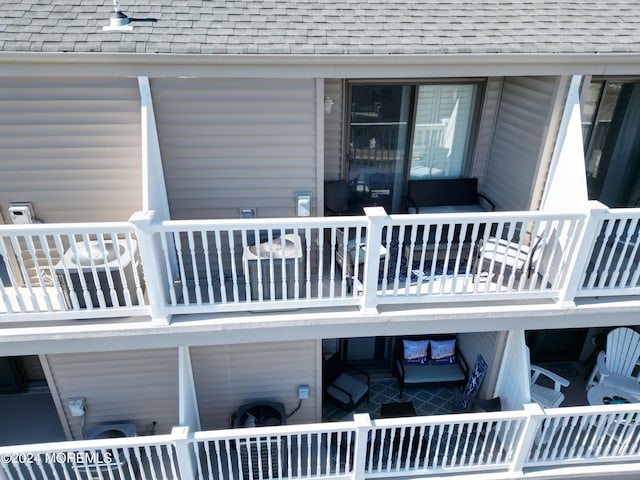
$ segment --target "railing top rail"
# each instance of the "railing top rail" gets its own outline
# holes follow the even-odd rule
[[[371,424],[375,427],[387,428],[390,427],[401,427],[421,425],[443,425],[458,424],[468,422],[479,422],[492,420],[494,421],[515,420],[528,418],[526,412],[522,411],[503,411],[499,412],[479,412],[455,414],[415,417],[384,419],[373,420]]]
[[[67,223],[50,223],[22,225],[13,224],[5,225],[0,225],[0,235],[6,234],[21,235],[48,234],[57,234],[61,233],[76,234],[98,234],[112,231],[125,232],[134,232],[134,225],[126,221],[124,222]]]
[[[394,222],[407,224],[416,223],[439,223],[450,224],[468,221],[478,222],[513,221],[521,221],[544,220],[552,221],[565,220],[572,220],[584,218],[588,212],[565,213],[532,211],[502,211],[500,212],[494,212],[438,213],[406,214],[395,214],[389,216],[390,220]]]
[[[172,444],[177,438],[169,433],[165,435],[159,435],[135,437],[113,438],[103,439],[56,442],[33,444],[9,446],[0,446],[0,455],[12,454],[26,452],[35,454],[51,452],[57,452],[73,450],[95,450],[113,448],[142,447],[147,446]]]
[[[604,217],[605,219],[613,217],[616,218],[625,218],[640,217],[640,208],[612,208],[607,211]]]
[[[343,216],[339,217],[308,217],[233,219],[180,220],[166,220],[153,225],[157,228],[160,226],[165,229],[174,230],[201,230],[207,228],[213,229],[220,228],[229,230],[236,229],[244,229],[248,230],[259,229],[269,229],[271,230],[293,228],[309,228],[318,227],[322,228],[337,227],[349,227],[366,226],[367,222],[367,216]]]
[[[356,422],[333,422],[331,423],[325,423],[298,425],[288,425],[268,427],[259,427],[195,432],[192,437],[193,441],[206,441],[224,439],[234,439],[260,436],[291,435],[296,434],[345,432],[355,430],[356,426]]]
[[[631,403],[629,404],[614,404],[590,406],[566,407],[561,407],[544,410],[546,416],[560,417],[578,415],[597,415],[601,414],[630,413],[636,413],[640,412],[640,403]]]

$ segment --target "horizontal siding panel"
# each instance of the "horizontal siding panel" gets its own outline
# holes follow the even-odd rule
[[[47,358],[66,418],[75,439],[80,439],[80,422],[78,417],[72,417],[68,410],[68,398],[81,397],[86,398],[87,410],[85,432],[94,424],[112,422],[132,422],[136,424],[138,435],[148,433],[153,421],[157,421],[157,433],[169,433],[172,427],[178,425],[178,354],[176,349],[147,350],[114,352],[75,353],[48,355]]]
[[[132,126],[139,129],[137,112],[129,112],[130,106],[130,102],[123,103],[120,110],[107,111],[106,109],[91,108],[84,111],[75,110],[66,112],[59,110],[43,111],[41,103],[39,106],[39,111],[27,112],[21,109],[15,109],[16,112],[20,112],[20,116],[12,121],[7,118],[0,119],[0,125],[7,127],[18,126],[16,127],[31,126],[54,126],[58,125],[66,127],[91,124],[101,126],[117,126],[122,124]],[[96,114],[96,110],[100,111],[99,123],[97,123]],[[10,111],[0,106],[0,110],[5,112]],[[109,107],[114,107],[113,103],[109,102]]]
[[[57,116],[57,112],[66,115],[78,113],[85,115],[98,112],[104,112],[108,114],[122,114],[128,112],[130,107],[130,101],[116,100],[106,100],[100,101],[63,100],[53,101],[48,100],[38,101],[27,100],[25,101],[0,101],[0,109],[5,112],[11,112],[20,113],[22,123],[38,125],[46,124],[45,121],[55,121]],[[95,92],[98,96],[103,92]],[[27,121],[32,119],[32,123]]]
[[[532,192],[539,163],[548,132],[548,124],[553,108],[558,81],[558,77],[505,77],[502,90],[485,183],[485,193],[494,200],[500,210],[526,210],[531,208]]]
[[[315,198],[316,172],[315,82],[310,80],[223,79],[154,79],[151,84],[172,219],[201,218],[238,218],[240,207],[256,207],[260,216],[295,216],[294,197],[296,191],[312,191]]]
[[[487,398],[492,395],[500,365],[499,350],[497,343],[498,339],[498,332],[475,332],[458,334],[459,347],[462,352],[468,352],[465,358],[471,370],[475,364],[478,354],[482,355],[488,367],[484,380],[480,387],[479,398]]]
[[[69,134],[69,130],[72,128],[74,137],[92,138],[102,138],[104,137],[112,139],[116,137],[123,136],[125,141],[131,139],[129,135],[131,128],[130,124],[124,125],[120,124],[110,125],[108,136],[106,136],[104,130],[105,124],[95,124],[87,125],[86,123],[72,124],[58,124],[54,125],[43,125],[43,137],[49,139],[53,139],[61,135]],[[0,132],[2,137],[13,137],[13,136],[33,133],[34,125],[15,125],[10,125],[4,126]]]
[[[246,99],[239,99],[231,102],[229,98],[216,102],[211,100],[204,102],[186,102],[180,105],[179,110],[174,110],[162,111],[158,118],[161,119],[168,117],[174,118],[178,120],[182,118],[189,123],[196,123],[203,118],[208,118],[220,117],[224,115],[228,115],[233,119],[239,119],[241,115],[248,114],[255,118],[276,118],[296,114],[300,115],[314,110],[314,104],[308,105],[305,103],[294,103],[297,102],[305,102],[303,100],[287,97],[288,98],[276,101],[265,101],[259,102]],[[213,103],[215,103],[215,111],[212,112],[208,107]],[[256,106],[260,107],[261,111],[256,111]]]
[[[304,401],[301,409],[286,422],[290,424],[299,424],[316,422],[316,402],[320,400],[321,394],[315,391],[316,377],[321,372],[316,372],[316,354],[315,341],[299,341],[236,345],[196,347],[190,349],[202,426],[205,429],[227,428],[230,417],[241,405],[262,400],[274,401],[283,403],[287,412],[291,412],[298,404],[297,385],[307,383],[310,387],[310,398]]]
[[[219,174],[213,170],[200,167],[189,171],[200,176],[197,180],[183,176],[185,172],[178,172],[170,177],[174,183],[175,187],[186,186],[190,181],[192,186],[197,187],[204,180],[222,182],[240,180],[246,182],[246,185],[257,185],[261,188],[265,188],[265,184],[264,179],[273,179],[296,178],[306,180],[308,179],[306,170],[303,168],[292,168],[284,175],[280,174],[275,168],[260,167],[261,175],[259,179],[248,179],[244,177],[236,171],[234,172],[226,170]],[[314,183],[311,178],[310,183]]]
[[[483,190],[484,186],[488,162],[498,110],[502,81],[502,77],[492,77],[487,80],[486,88],[484,94],[476,142],[476,146],[473,152],[474,157],[472,164],[471,176],[479,178],[480,185],[480,189]]]
[[[216,128],[216,135],[228,135],[232,137],[242,137],[248,135],[255,135],[258,141],[260,138],[283,133],[283,128],[287,129],[287,133],[292,136],[306,136],[314,133],[313,126],[308,124],[292,122],[290,118],[288,123],[283,127],[282,123],[270,125],[266,125],[258,123],[251,123],[243,124],[239,121],[236,125],[229,122]],[[211,127],[206,125],[183,125],[177,126],[166,138],[181,138],[198,137],[211,134]],[[243,129],[239,132],[238,127]]]
[[[184,160],[189,159],[189,162],[194,162],[194,166],[197,167],[204,165],[209,166],[215,171],[215,166],[227,167],[231,165],[237,166],[238,161],[243,160],[257,162],[265,162],[273,160],[294,159],[298,159],[302,155],[313,150],[310,147],[303,150],[298,146],[286,145],[281,145],[276,148],[270,149],[266,149],[262,146],[256,145],[246,145],[239,153],[237,143],[235,147],[232,145],[216,146],[215,151],[216,159],[212,158],[212,148],[190,147],[186,149],[182,149],[175,154],[180,156],[180,160],[175,160],[176,163],[182,162],[185,168],[177,169],[171,169],[165,170],[165,177],[169,177],[173,174],[174,170],[188,171],[191,165],[184,165]],[[308,167],[304,164],[297,162],[297,166]],[[243,171],[243,168],[238,168],[239,173]],[[252,172],[244,172],[248,175]]]
[[[141,129],[139,93],[137,79],[99,78],[7,78],[0,79],[0,170],[4,173],[0,178],[0,209],[6,212],[9,202],[32,201],[36,215],[45,222],[124,221],[142,207],[141,190]]]
[[[77,170],[84,166],[84,169],[89,168],[104,169],[124,167],[129,168],[136,167],[139,161],[130,157],[131,148],[118,145],[112,145],[108,148],[87,147],[79,148],[67,147],[63,149],[48,149],[48,156],[49,162],[47,166],[49,170],[55,170],[67,168]],[[42,163],[43,148],[33,148],[21,146],[20,148],[10,148],[2,149],[3,154],[22,157],[18,166],[10,163],[2,167],[18,169],[38,168]],[[93,159],[88,163],[87,158]]]
[[[187,150],[193,147],[205,147],[211,149],[209,152],[209,157],[213,156],[213,152],[218,153],[214,149],[221,147],[226,147],[230,149],[237,149],[241,148],[242,142],[252,142],[254,147],[265,149],[273,149],[276,153],[283,141],[283,137],[286,136],[287,148],[301,155],[307,155],[311,152],[315,151],[309,144],[309,136],[281,134],[280,137],[273,135],[253,135],[249,140],[243,135],[237,133],[234,135],[227,135],[223,138],[216,138],[206,139],[206,137],[183,137],[165,138],[166,141],[172,141],[172,147],[178,151],[182,149]],[[242,152],[237,152],[239,158],[249,158],[242,155]],[[253,161],[260,162],[262,158],[258,158],[252,157]]]

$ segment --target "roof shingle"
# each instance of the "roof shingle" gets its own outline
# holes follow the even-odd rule
[[[0,0],[0,46],[4,52],[92,52],[206,54],[369,54],[540,53],[544,54],[583,53],[640,53],[640,0],[571,0],[551,2],[547,0],[374,0],[255,0],[122,0],[122,9],[133,21],[134,29],[126,32],[102,30],[114,8],[109,0],[97,5],[95,0]]]

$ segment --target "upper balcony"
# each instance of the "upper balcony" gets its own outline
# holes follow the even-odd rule
[[[366,216],[343,217],[181,221],[154,221],[152,213],[136,213],[129,222],[84,224],[8,225],[0,227],[0,320],[5,324],[13,322],[133,316],[149,316],[155,321],[168,322],[172,315],[232,312],[282,311],[310,308],[353,307],[369,312],[388,304],[411,306],[429,303],[469,304],[473,302],[527,303],[552,302],[569,305],[579,297],[601,298],[614,295],[638,295],[640,279],[638,241],[640,209],[609,209],[592,202],[590,211],[573,213],[511,212],[444,214],[387,215],[382,208],[367,209]]]

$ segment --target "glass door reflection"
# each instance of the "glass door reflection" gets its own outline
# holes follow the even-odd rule
[[[367,196],[370,204],[382,206],[389,212],[400,212],[403,207],[403,190],[413,92],[414,87],[409,85],[353,85],[351,92],[351,111],[349,145],[349,174],[348,179],[355,195]]]

